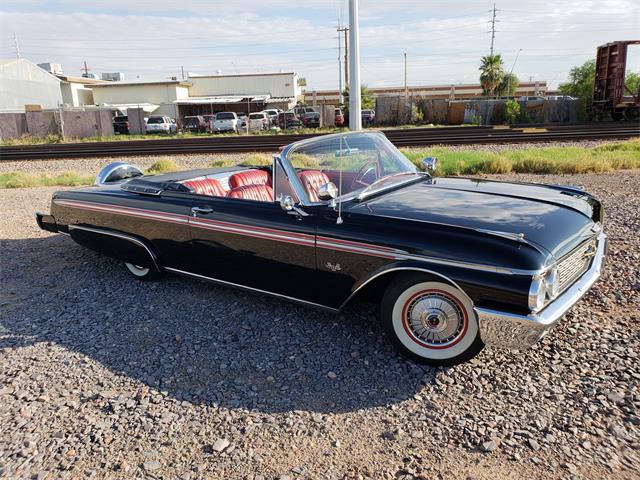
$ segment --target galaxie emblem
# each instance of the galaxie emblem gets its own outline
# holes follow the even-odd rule
[[[333,264],[331,262],[327,262],[325,265],[325,267],[329,270],[333,272],[340,271],[342,268],[340,264],[339,263]]]

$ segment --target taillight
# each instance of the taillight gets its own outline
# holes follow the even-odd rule
[[[129,122],[125,122],[125,126],[127,129],[131,127],[130,126]]]

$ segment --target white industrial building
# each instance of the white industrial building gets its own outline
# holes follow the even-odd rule
[[[208,113],[215,113],[223,110],[248,113],[271,108],[279,108],[285,110],[292,108],[301,97],[302,93],[299,83],[299,75],[295,72],[281,72],[275,73],[240,74],[222,75],[198,75],[190,74],[188,78],[190,85],[188,97],[175,102],[180,106],[181,115]]]
[[[39,105],[44,109],[50,109],[57,108],[63,103],[60,79],[44,70],[35,64],[23,58],[0,60],[0,111],[24,111],[26,105]]]
[[[178,107],[175,101],[188,97],[190,83],[178,80],[138,80],[134,81],[114,82],[102,82],[91,85],[93,92],[93,99],[96,105],[103,107],[109,107],[125,114],[127,108],[142,108],[147,114],[164,115],[176,118],[178,114]]]

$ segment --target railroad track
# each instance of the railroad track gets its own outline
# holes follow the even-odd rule
[[[165,154],[222,153],[251,152],[275,152],[283,145],[318,135],[312,134],[286,134],[280,135],[230,136],[217,136],[124,141],[8,146],[0,147],[0,161],[95,157],[108,157]],[[640,123],[626,122],[611,122],[609,123],[588,123],[541,125],[523,125],[510,127],[452,127],[397,129],[382,130],[397,147],[418,147],[434,145],[450,145],[563,141],[614,139],[625,139],[640,137]]]

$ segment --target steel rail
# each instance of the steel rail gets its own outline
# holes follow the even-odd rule
[[[284,135],[219,136],[121,141],[4,146],[0,148],[0,160],[4,161],[94,157],[138,156],[164,154],[225,153],[258,152],[276,152],[283,146],[293,142],[323,134],[282,134]],[[535,125],[521,125],[508,127],[450,127],[395,129],[382,130],[393,144],[400,147],[419,147],[435,145],[493,144],[498,143],[526,143],[560,141],[573,141],[611,139],[626,139],[640,137],[640,123],[613,122],[609,123]]]

